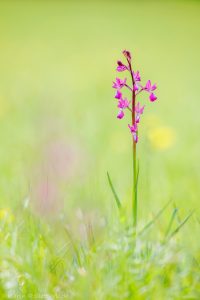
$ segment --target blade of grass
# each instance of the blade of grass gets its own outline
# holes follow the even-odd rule
[[[117,194],[112,183],[109,173],[107,171],[107,176],[109,184],[115,199],[117,205],[120,210],[121,208],[121,203]]]
[[[75,254],[77,259],[78,264],[81,268],[81,260],[78,248],[76,245],[75,241],[73,240],[72,236],[69,231],[67,227],[65,225],[65,231],[70,241]]]
[[[170,234],[169,239],[173,237],[173,236],[179,232],[179,231],[183,226],[190,218],[192,215],[194,211],[193,211],[190,213],[189,214],[180,224],[174,231]]]
[[[175,207],[172,213],[169,224],[166,231],[165,236],[166,237],[167,237],[171,229],[173,223],[178,211],[178,208]]]
[[[170,200],[157,214],[154,218],[141,229],[138,234],[140,235],[144,233],[147,229],[155,223],[155,222],[162,214],[166,209],[171,202],[173,200]]]

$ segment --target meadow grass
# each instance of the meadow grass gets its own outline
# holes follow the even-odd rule
[[[0,134],[1,138],[0,157],[0,299],[127,299],[200,299],[199,215],[200,177],[199,160],[200,138],[199,97],[200,43],[198,38],[200,29],[199,12],[200,6],[198,1],[154,1],[94,2],[42,1],[38,2],[12,1],[0,1]],[[131,187],[132,177],[131,168],[132,162],[130,136],[124,121],[120,122],[115,118],[115,104],[111,86],[115,76],[114,69],[119,52],[124,48],[131,49],[144,80],[151,78],[153,82],[157,80],[159,102],[144,115],[138,152],[140,157],[140,169],[138,215],[138,235],[136,240],[131,227]],[[123,207],[119,212],[107,179],[108,171]]]

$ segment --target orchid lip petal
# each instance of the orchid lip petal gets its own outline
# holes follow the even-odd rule
[[[155,95],[156,94],[151,93],[149,97],[149,99],[152,103],[153,102],[158,99],[157,98]]]
[[[117,117],[118,119],[122,119],[124,117],[124,113],[123,110],[120,110],[118,113]]]

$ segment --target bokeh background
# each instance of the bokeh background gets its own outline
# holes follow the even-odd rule
[[[131,155],[131,138],[127,125],[129,117],[120,121],[116,119],[117,110],[112,83],[116,76],[116,61],[122,58],[121,51],[125,48],[132,52],[134,68],[140,70],[144,82],[149,79],[158,84],[158,101],[152,104],[144,96],[140,99],[146,106],[140,129],[140,141],[138,147],[140,164],[139,217],[146,221],[152,212],[156,211],[171,199],[184,215],[194,208],[199,215],[200,181],[200,167],[199,163],[200,141],[199,137],[200,123],[199,111],[200,45],[200,1],[4,1],[0,2],[0,169],[0,207],[19,213],[22,203],[30,205],[34,213],[42,217],[53,218],[61,217],[72,223],[87,214],[94,224],[98,219],[100,226],[115,215],[117,210],[107,182],[106,172],[109,171],[118,192],[124,204],[128,209],[131,195],[132,160]],[[197,221],[193,218],[191,222],[195,233]]]

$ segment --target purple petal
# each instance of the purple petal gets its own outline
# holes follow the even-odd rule
[[[148,80],[145,86],[145,89],[150,92],[151,88],[151,82],[152,81]]]
[[[124,113],[123,110],[120,110],[117,116],[118,119],[122,119],[124,117]]]
[[[156,84],[155,84],[151,86],[151,91],[153,91],[157,89],[157,88]]]
[[[156,94],[151,93],[149,97],[149,99],[152,103],[153,102],[158,98],[154,95]]]
[[[115,96],[116,99],[121,99],[122,95],[122,94],[118,89]]]
[[[137,113],[136,118],[135,120],[137,124],[140,122],[140,115],[138,114]]]
[[[146,106],[140,106],[140,102],[138,102],[135,107],[135,112],[139,114],[143,114],[144,108]]]
[[[127,68],[121,61],[117,61],[117,63],[118,65],[116,70],[119,72],[123,72],[123,71],[127,70]]]
[[[138,82],[136,81],[141,81],[141,77],[139,71],[136,71],[135,74],[133,70],[133,76],[135,81]]]
[[[133,133],[137,132],[137,124],[136,123],[132,125],[128,124],[129,130],[130,128],[131,133]]]
[[[138,141],[138,136],[135,132],[135,134],[133,134],[133,137],[136,144]]]

